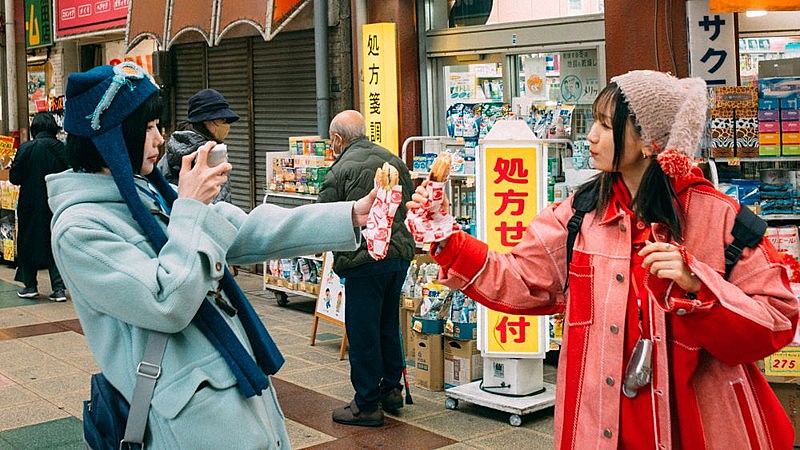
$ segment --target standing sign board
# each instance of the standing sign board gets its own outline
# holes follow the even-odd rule
[[[362,47],[363,64],[362,68],[363,100],[363,113],[366,122],[367,134],[370,140],[382,146],[395,154],[399,154],[397,58],[396,35],[396,25],[392,23],[375,23],[362,25]]]
[[[521,241],[528,225],[546,203],[546,152],[543,145],[534,143],[534,136],[523,120],[501,120],[496,123],[483,142],[478,183],[482,207],[480,211],[479,235],[492,251],[507,252]],[[509,358],[543,358],[547,350],[547,322],[545,316],[528,316],[502,313],[481,307],[479,313],[479,345],[484,357]]]
[[[340,350],[340,360],[344,359],[344,355],[347,345],[347,338],[345,328],[345,295],[344,280],[340,279],[333,270],[333,254],[327,251],[324,256],[320,281],[319,293],[317,299],[311,335],[311,346],[315,345],[317,328],[320,320],[321,319],[341,327],[343,337]]]
[[[709,0],[690,0],[686,2],[689,43],[690,69],[690,76],[703,78],[709,86],[738,86],[738,56],[736,52],[736,42],[734,16],[730,13],[710,13],[709,8]]]

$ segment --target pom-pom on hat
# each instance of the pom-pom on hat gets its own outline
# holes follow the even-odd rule
[[[704,131],[706,119],[707,99],[706,82],[699,78],[678,78],[665,73],[647,70],[637,70],[612,78],[622,91],[641,131],[642,139],[651,145],[664,172],[670,177],[677,178],[688,175],[692,166],[692,159],[695,155]]]

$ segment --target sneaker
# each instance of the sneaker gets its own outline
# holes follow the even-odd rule
[[[395,388],[390,390],[386,391],[381,394],[380,403],[383,410],[387,412],[396,412],[400,409],[404,407],[404,401],[401,388]]]
[[[67,300],[67,298],[64,290],[62,289],[57,289],[59,290],[55,290],[51,295],[50,293],[49,299],[56,302],[63,302]]]
[[[34,298],[40,296],[36,287],[26,287],[18,291],[17,295],[21,298]]]
[[[348,405],[338,408],[333,411],[332,417],[333,421],[341,424],[359,426],[368,426],[375,427],[384,425],[384,416],[383,411],[379,408],[373,411],[360,411],[354,399]]]

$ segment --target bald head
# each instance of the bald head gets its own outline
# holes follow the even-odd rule
[[[336,115],[330,123],[329,131],[331,138],[335,134],[339,135],[346,145],[356,139],[361,138],[366,136],[366,128],[364,116],[360,112],[353,110],[345,110]]]

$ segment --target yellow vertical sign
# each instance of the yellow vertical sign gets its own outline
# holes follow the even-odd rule
[[[539,210],[538,199],[538,180],[537,151],[536,147],[494,147],[486,145],[485,150],[485,162],[484,168],[486,241],[490,250],[501,252],[507,252],[521,241],[529,223],[533,220]],[[487,338],[485,351],[489,353],[544,353],[546,342],[540,342],[540,317],[507,314],[487,309],[485,329]]]
[[[366,122],[367,134],[370,140],[386,148],[394,153],[399,155],[398,110],[397,59],[396,36],[396,23],[374,23],[362,25],[362,57],[363,113]]]

